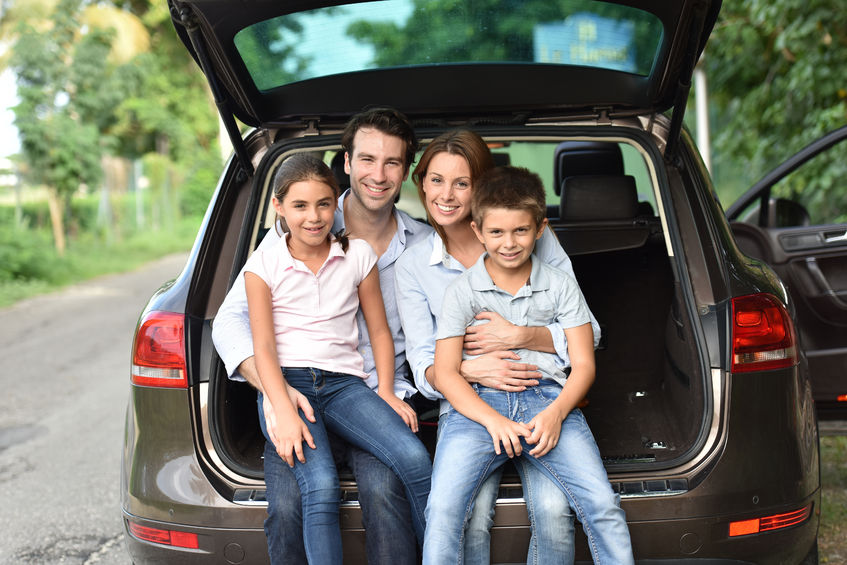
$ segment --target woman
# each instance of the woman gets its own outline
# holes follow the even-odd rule
[[[436,316],[440,311],[444,290],[453,279],[476,262],[485,250],[471,228],[470,203],[474,180],[494,165],[490,151],[480,136],[470,130],[454,130],[438,136],[428,145],[412,175],[429,222],[436,231],[428,238],[407,249],[396,263],[396,287],[398,307],[406,338],[406,351],[419,391],[433,400],[443,398],[431,385],[434,357]],[[563,329],[555,323],[549,327],[522,327],[512,325],[496,314],[484,312],[476,318],[489,320],[488,324],[469,328],[464,342],[468,353],[481,356],[462,362],[462,373],[469,381],[508,391],[517,391],[538,384],[536,367],[523,363],[511,349],[520,347],[557,353],[563,358],[567,355]],[[527,563],[573,563],[573,518],[566,498],[553,482],[525,462],[517,460],[515,465],[521,477],[532,527],[532,534]],[[502,470],[487,479],[478,495],[466,533],[464,552],[465,563],[489,563],[489,532]],[[537,244],[536,253],[539,258],[573,275],[572,264],[552,232],[547,228]],[[599,338],[599,327],[592,316],[596,347]],[[442,402],[441,413],[451,409],[447,402]]]

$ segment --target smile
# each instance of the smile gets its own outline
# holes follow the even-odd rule
[[[436,203],[435,202],[435,206],[441,211],[445,213],[449,213],[459,208],[457,207],[459,206],[447,206]]]

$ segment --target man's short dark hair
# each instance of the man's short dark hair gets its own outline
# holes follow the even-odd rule
[[[358,130],[364,128],[373,128],[385,134],[401,138],[405,145],[404,162],[404,169],[406,173],[413,163],[418,149],[418,141],[413,127],[407,117],[396,109],[388,107],[375,107],[363,111],[355,115],[348,121],[342,134],[341,143],[344,150],[352,157],[354,136]]]
[[[473,219],[477,226],[482,227],[484,214],[491,208],[499,208],[523,210],[529,212],[539,227],[546,216],[546,197],[543,182],[539,175],[525,168],[508,166],[502,166],[491,169],[482,175],[474,184],[471,205]]]

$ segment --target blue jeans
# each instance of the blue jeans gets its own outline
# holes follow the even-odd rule
[[[531,529],[531,534],[526,563],[530,565],[565,565],[574,563],[574,518],[567,499],[561,489],[544,473],[520,457],[512,461],[520,476]],[[494,522],[495,507],[503,471],[502,466],[494,470],[479,488],[464,533],[464,565],[490,565],[490,530]],[[439,437],[443,428],[439,425]],[[446,415],[440,423],[447,420]]]
[[[524,450],[519,459],[532,466],[553,482],[564,493],[585,531],[594,562],[598,564],[626,565],[634,563],[629,534],[623,510],[607,478],[597,446],[581,412],[576,408],[564,420],[558,445],[542,457],[529,456],[530,446],[522,441]],[[441,565],[449,563],[463,563],[464,526],[471,504],[485,479],[508,459],[506,453],[495,454],[490,436],[485,427],[452,410],[447,413],[437,445],[432,481],[432,489],[426,513],[428,523],[423,552],[423,564]],[[473,384],[480,397],[500,413],[515,421],[526,422],[551,404],[562,389],[557,383],[543,381],[538,385],[521,392],[509,393]]]
[[[336,468],[327,432],[331,431],[344,441],[371,453],[391,469],[402,481],[411,510],[412,522],[417,537],[422,542],[425,528],[424,511],[430,485],[431,465],[426,449],[395,412],[358,377],[308,368],[283,368],[283,374],[287,382],[307,397],[315,411],[316,423],[306,422],[316,445],[316,449],[306,449],[306,463],[296,462],[292,469],[301,493],[303,542],[308,563],[341,563],[341,540],[339,524],[339,507],[340,491]],[[276,536],[275,527],[272,507],[286,500],[269,486],[269,511],[270,529],[266,523],[271,561],[284,557],[277,552],[283,550],[270,536]],[[275,450],[265,448],[266,480],[279,464]],[[267,439],[260,402],[260,421]]]

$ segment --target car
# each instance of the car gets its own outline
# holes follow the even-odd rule
[[[739,225],[753,217],[731,207],[727,218],[683,118],[691,76],[719,12],[720,0],[513,3],[497,0],[481,3],[385,1],[342,4],[323,1],[232,3],[221,0],[169,0],[175,29],[205,74],[233,146],[183,272],[154,293],[140,317],[134,338],[121,477],[121,504],[128,550],[134,563],[265,563],[268,558],[262,523],[266,515],[261,436],[254,389],[229,379],[210,337],[216,313],[246,259],[274,222],[268,186],[276,165],[294,152],[310,152],[330,163],[340,150],[340,134],[347,119],[369,105],[388,104],[408,115],[423,143],[451,128],[468,127],[482,135],[500,162],[526,167],[540,174],[548,188],[548,222],[571,258],[578,281],[604,333],[596,355],[598,376],[583,410],[596,439],[612,486],[620,494],[638,563],[815,564],[821,507],[819,443],[808,339],[798,298],[782,278],[780,261],[769,266],[739,239]],[[509,469],[503,475],[492,532],[491,557],[497,563],[524,562],[529,538],[528,518],[517,473]],[[834,291],[845,281],[830,269],[843,249],[836,228],[782,228],[754,222],[758,231],[791,238],[824,237],[822,246],[795,249],[791,259],[802,262],[809,249]],[[364,563],[364,537],[355,481],[342,469],[341,523],[346,563]],[[397,205],[417,217],[424,216],[413,189],[404,191]],[[424,442],[433,449],[435,414],[421,413]],[[591,562],[586,539],[577,533],[577,562]]]

